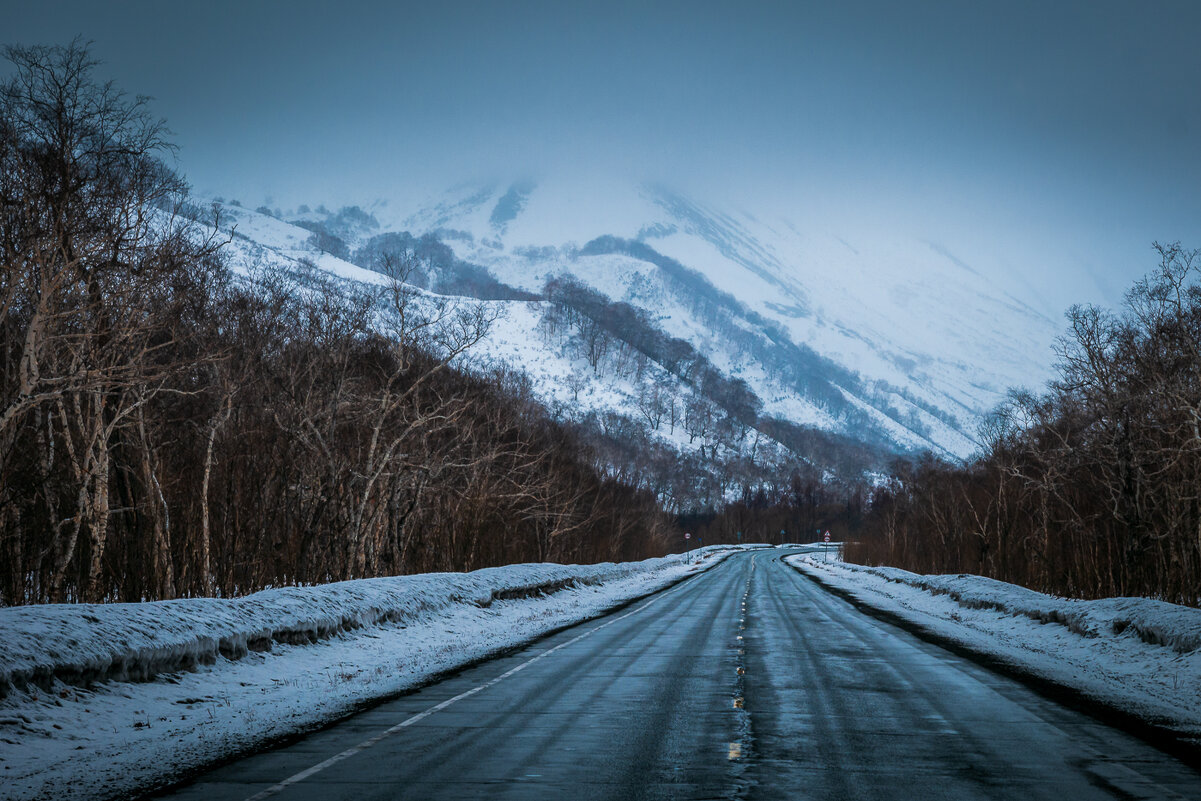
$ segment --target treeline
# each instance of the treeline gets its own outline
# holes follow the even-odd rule
[[[655,436],[642,421],[611,411],[588,413],[568,424],[595,455],[597,469],[627,484],[652,493],[662,508],[673,514],[689,514],[721,508],[730,499],[772,484],[788,474],[797,459],[778,445],[755,433],[750,434],[740,449],[719,452],[715,458],[698,450],[682,449]]]
[[[605,295],[566,275],[547,281],[543,296],[549,301],[542,319],[543,330],[552,336],[571,335],[581,355],[596,374],[603,374],[603,367],[611,366],[620,377],[633,377],[641,381],[654,365],[684,381],[723,410],[725,415],[745,428],[755,425],[762,407],[761,401],[743,380],[728,378],[687,341],[667,335],[652,322],[645,311],[623,302],[613,302]],[[648,421],[656,430],[662,418],[648,409]],[[665,408],[662,414],[669,414],[671,410]]]
[[[759,543],[779,544],[820,542],[823,532],[830,531],[832,541],[840,542],[849,538],[863,526],[871,493],[864,482],[833,479],[811,465],[793,463],[788,470],[780,472],[775,480],[744,489],[741,496],[715,509],[678,516],[677,524],[702,544]]]
[[[859,377],[803,345],[796,345],[777,324],[748,309],[734,297],[714,286],[705,276],[658,252],[645,243],[611,236],[603,236],[589,242],[579,251],[579,255],[621,254],[653,264],[659,269],[678,300],[686,305],[711,329],[735,343],[779,381],[794,386],[808,398],[835,414],[847,412],[848,403],[835,385],[855,387],[859,384]],[[762,335],[748,330],[737,321],[749,321]]]
[[[667,504],[674,509],[719,505],[732,485],[740,491],[754,488],[760,481],[759,471],[739,469],[757,462],[773,465],[773,469],[787,471],[776,463],[820,463],[847,479],[887,465],[881,448],[763,414],[763,402],[744,380],[727,376],[687,341],[672,337],[658,327],[645,310],[611,298],[567,275],[549,279],[544,288],[545,308],[540,327],[545,338],[566,348],[571,355],[584,361],[596,376],[612,374],[635,384],[637,420],[648,432],[683,433],[709,469],[698,474],[698,483],[719,488],[718,494],[706,493]],[[582,375],[569,378],[569,389],[577,390],[587,384]],[[719,476],[716,482],[702,480],[710,477]]]
[[[842,390],[853,392],[869,402],[876,410],[923,437],[930,437],[930,427],[921,415],[926,415],[956,430],[960,424],[951,416],[903,388],[880,381],[867,383],[857,374],[820,355],[804,344],[795,342],[781,325],[748,308],[731,295],[717,288],[702,274],[658,252],[644,242],[603,235],[589,242],[578,251],[578,256],[620,254],[654,264],[674,297],[700,319],[710,330],[730,343],[749,361],[760,365],[770,378],[799,392],[803,397],[844,421],[848,429],[855,430],[858,439],[877,449],[892,449],[888,435],[870,414],[849,401]],[[673,195],[669,200],[674,210],[703,228],[708,225],[694,207]],[[893,396],[903,398],[905,410],[897,409]],[[722,239],[721,232],[710,230],[716,239]],[[727,255],[737,262],[741,260],[731,251]],[[802,308],[797,314],[810,313]]]
[[[594,455],[574,430],[550,420],[522,379],[499,371],[469,375],[451,363],[485,335],[492,320],[486,304],[449,304],[421,293],[403,280],[415,264],[402,253],[383,253],[379,268],[394,278],[384,289],[352,289],[314,273],[267,273],[234,280],[220,262],[221,243],[184,215],[186,187],[160,160],[171,144],[144,104],[94,80],[95,65],[83,45],[6,49],[15,71],[0,91],[0,599],[7,604],[53,601],[131,601],[192,595],[239,594],[270,586],[420,571],[469,569],[514,561],[636,559],[665,552],[671,523],[652,495],[597,470]]]
[[[983,452],[962,467],[931,460],[899,467],[893,479],[875,493],[865,527],[847,547],[847,558],[860,562],[885,563],[920,572],[971,572],[1072,597],[1143,596],[1192,605],[1201,604],[1201,280],[1201,252],[1156,244],[1161,261],[1155,271],[1128,291],[1123,310],[1116,315],[1094,307],[1075,307],[1069,311],[1070,329],[1059,345],[1059,375],[1044,394],[1013,393],[982,427]]]
[[[444,230],[415,236],[408,232],[373,233],[381,227],[375,217],[356,206],[345,206],[333,213],[320,205],[314,210],[303,204],[298,211],[301,216],[289,220],[290,224],[311,231],[307,244],[320,251],[371,270],[402,268],[413,285],[439,293],[488,300],[539,300],[540,296],[516,288],[499,281],[484,267],[459,259],[439,236],[451,237],[462,232]],[[282,213],[263,206],[255,210],[259,213],[280,218]],[[359,248],[352,248],[350,241],[366,239]]]
[[[499,282],[486,268],[458,259],[452,249],[431,232],[416,238],[408,232],[389,232],[374,236],[352,254],[345,257],[362,267],[374,270],[402,268],[411,284],[443,294],[464,296],[487,300],[538,300],[539,296]]]

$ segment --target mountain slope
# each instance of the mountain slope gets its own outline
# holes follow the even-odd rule
[[[959,457],[971,452],[977,421],[1013,386],[1039,384],[1049,375],[1050,347],[1059,327],[1029,305],[1009,295],[935,242],[891,239],[872,232],[837,232],[705,205],[662,187],[581,186],[563,182],[510,187],[463,187],[392,224],[411,231],[440,233],[461,258],[487,267],[502,281],[535,292],[548,277],[568,272],[612,297],[656,310],[666,328],[691,341],[729,370],[745,372],[770,412],[852,433],[860,419],[837,423],[846,408],[860,409],[902,449],[927,447]],[[845,395],[845,404],[832,403],[788,381],[755,374],[764,366],[739,346],[732,347],[686,308],[705,295],[723,308],[735,326],[795,345],[845,373],[829,382]]]
[[[572,419],[612,412],[646,420],[658,438],[685,449],[697,447],[697,435],[678,425],[673,407],[663,425],[647,387],[662,383],[683,406],[701,394],[729,411],[730,398],[748,395],[755,416],[824,431],[889,452],[929,450],[956,458],[970,454],[977,423],[1010,386],[1038,384],[1047,376],[1055,325],[1021,300],[1010,296],[936,242],[895,240],[868,232],[837,232],[706,204],[659,186],[630,186],[614,182],[582,184],[562,181],[459,187],[413,210],[388,211],[388,206],[296,213],[289,222],[234,206],[223,212],[238,228],[235,263],[312,261],[319,268],[353,281],[380,282],[377,265],[384,251],[403,253],[416,267],[410,274],[417,285],[460,296],[456,302],[490,302],[503,317],[475,355],[476,363],[499,362],[527,373],[542,397]],[[608,353],[599,362],[582,342],[596,328],[606,337]],[[667,352],[688,352],[684,363]]]

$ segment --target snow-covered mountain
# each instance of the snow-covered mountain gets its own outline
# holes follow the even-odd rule
[[[417,233],[435,231],[464,259],[487,267],[503,282],[537,292],[548,277],[566,271],[612,297],[651,309],[669,332],[689,340],[720,366],[745,379],[760,396],[768,413],[839,430],[839,414],[829,404],[775,377],[740,344],[727,341],[690,310],[689,293],[704,292],[703,282],[734,300],[725,305],[735,323],[756,334],[776,325],[788,340],[861,379],[856,383],[832,375],[831,382],[853,406],[865,410],[902,447],[930,447],[962,456],[971,451],[976,424],[1010,386],[1039,384],[1049,375],[1050,349],[1059,326],[1019,299],[1012,297],[936,242],[891,240],[871,232],[836,231],[699,202],[658,186],[579,186],[564,182],[521,182],[493,187],[465,187],[392,224]],[[699,274],[700,281],[678,281],[665,260]]]
[[[387,233],[432,234],[463,263],[483,268],[502,284],[541,297],[549,280],[566,276],[636,310],[665,337],[686,341],[727,379],[741,380],[762,404],[760,413],[900,451],[930,450],[955,457],[970,454],[977,423],[1011,386],[1037,386],[1050,374],[1051,344],[1059,326],[936,242],[885,235],[868,230],[835,230],[814,221],[783,219],[693,199],[665,187],[605,181],[550,180],[462,186],[409,209],[380,204],[332,213],[321,207],[278,215],[227,207],[224,213],[239,232],[234,261],[310,258],[322,268],[356,280],[379,280],[368,270],[372,251],[396,242]],[[636,418],[645,375],[599,370],[546,330],[547,302],[527,299],[487,300],[505,311],[483,349],[487,355],[526,371],[545,399],[579,411],[613,408]],[[662,380],[685,385],[683,391],[700,391],[681,370],[644,347]],[[682,445],[691,440],[672,426],[659,434]]]

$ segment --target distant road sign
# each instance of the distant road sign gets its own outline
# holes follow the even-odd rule
[[[691,538],[691,534],[686,532],[683,537],[687,540]]]
[[[824,535],[824,542],[829,543],[831,540],[831,536],[829,531],[826,531]]]

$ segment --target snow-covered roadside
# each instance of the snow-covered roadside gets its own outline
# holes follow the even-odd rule
[[[1059,598],[975,575],[919,575],[899,569],[830,562],[801,555],[787,557],[788,562],[805,574],[871,608],[892,614],[939,638],[988,657],[1013,670],[1074,691],[1108,709],[1128,714],[1193,747],[1201,747],[1201,610],[1140,598],[1117,598],[1089,601]]]
[[[587,619],[716,564],[733,549],[716,547],[693,552],[691,564],[679,556],[634,563],[583,566],[517,565],[462,574],[435,574],[343,582],[326,586],[272,590],[233,600],[197,599],[141,604],[35,606],[0,609],[0,676],[8,689],[0,702],[0,797],[7,799],[111,798],[134,794],[175,779],[202,766],[269,741],[330,722],[371,701],[423,683],[438,674],[522,644],[551,631]]]

